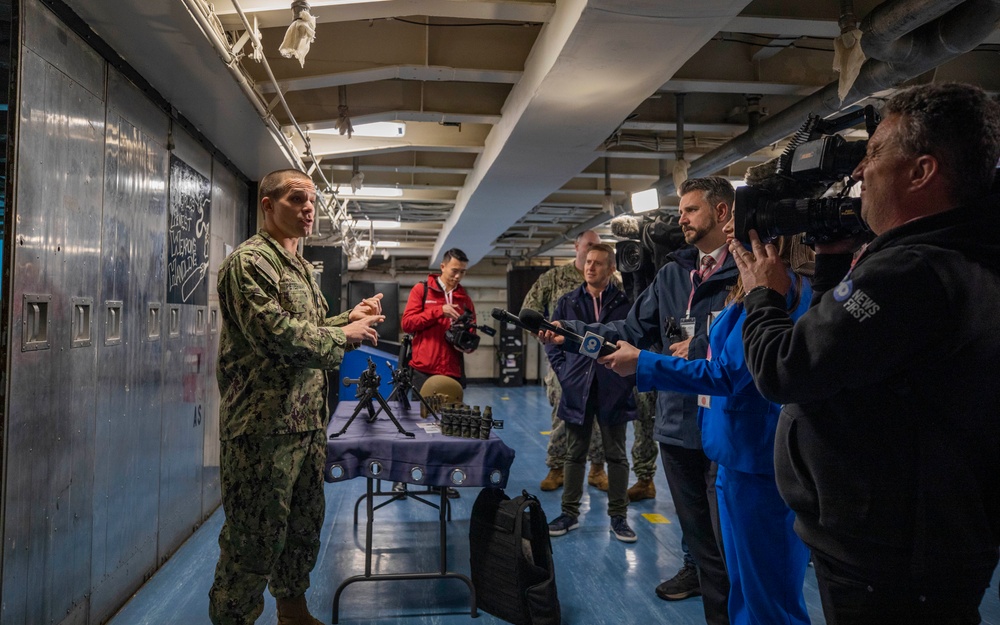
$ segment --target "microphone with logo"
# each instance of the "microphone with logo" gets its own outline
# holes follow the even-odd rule
[[[617,346],[611,344],[599,335],[588,331],[583,337],[566,329],[554,325],[545,320],[542,314],[532,309],[522,309],[519,314],[519,318],[522,327],[533,333],[537,333],[542,330],[549,330],[564,338],[573,345],[577,345],[579,353],[593,359],[609,355],[617,350]]]

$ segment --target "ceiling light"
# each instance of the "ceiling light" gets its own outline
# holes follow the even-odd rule
[[[372,226],[376,229],[393,229],[401,227],[401,223],[397,221],[387,220],[374,220],[360,219],[353,222],[354,227],[362,229],[367,229]]]
[[[365,186],[360,188],[355,192],[349,188],[338,188],[335,193],[339,196],[344,197],[401,197],[403,194],[403,190],[395,187],[375,187]]]
[[[631,199],[633,213],[640,213],[650,211],[659,208],[658,192],[654,187],[644,191],[632,194]]]
[[[395,248],[401,245],[399,241],[391,240],[383,240],[375,243],[375,247],[380,248]],[[370,241],[366,241],[360,244],[367,247],[372,247],[372,243]]]
[[[288,28],[279,49],[280,54],[286,58],[295,58],[299,60],[300,66],[304,67],[305,58],[309,51],[311,43],[315,39],[316,23],[315,17],[310,14],[308,3],[303,0],[296,0],[290,4],[295,18]]]
[[[399,138],[405,136],[406,124],[403,122],[373,122],[353,126],[353,134],[357,136]],[[310,133],[321,134],[330,134],[332,135],[343,134],[336,128],[311,130]]]

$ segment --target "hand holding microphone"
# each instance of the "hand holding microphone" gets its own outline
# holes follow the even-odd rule
[[[579,353],[594,359],[614,353],[617,347],[605,341],[603,337],[595,333],[589,332],[582,336],[546,321],[538,311],[523,308],[519,314],[520,326],[535,334],[544,331],[552,332],[572,344],[579,346]]]

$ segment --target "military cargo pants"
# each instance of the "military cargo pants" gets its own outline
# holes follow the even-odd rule
[[[243,436],[220,443],[220,478],[225,521],[219,536],[220,554],[210,595],[209,616],[214,625],[252,625],[264,609],[263,591],[269,582],[272,595],[283,598],[295,597],[304,594],[309,585],[309,575],[316,562],[320,544],[319,540],[325,509],[322,474],[326,456],[325,431],[316,431],[263,437]]]
[[[654,390],[635,394],[637,409],[637,418],[632,422],[634,429],[634,439],[631,451],[633,471],[638,479],[652,479],[655,475],[658,452],[658,446],[653,437],[655,417],[656,394]]]

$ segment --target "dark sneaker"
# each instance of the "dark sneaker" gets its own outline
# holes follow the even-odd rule
[[[628,524],[625,516],[611,516],[611,531],[619,541],[630,543],[637,541],[637,536]]]
[[[406,492],[406,484],[402,482],[395,482],[392,487],[392,491],[398,493]]]
[[[555,518],[548,526],[550,536],[560,536],[578,528],[579,526],[578,518],[564,514],[562,514]]]
[[[701,595],[700,586],[697,569],[694,565],[685,564],[673,578],[665,581],[656,587],[655,592],[658,597],[664,600],[671,601],[683,600],[684,599]]]

